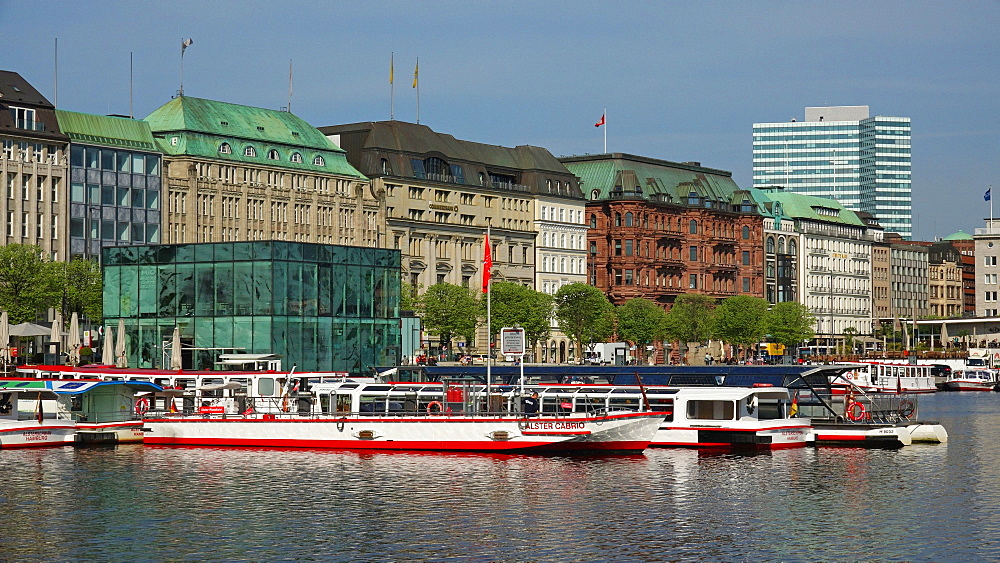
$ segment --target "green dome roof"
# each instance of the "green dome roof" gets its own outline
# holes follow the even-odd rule
[[[941,239],[945,241],[960,240],[973,240],[973,236],[960,230],[959,231],[948,236]]]

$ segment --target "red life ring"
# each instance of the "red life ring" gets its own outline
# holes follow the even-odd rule
[[[850,421],[857,421],[864,420],[866,417],[866,410],[864,405],[858,402],[854,402],[849,405],[845,411],[845,414]]]
[[[143,415],[147,413],[150,407],[150,402],[148,398],[143,397],[136,400],[134,408],[136,413],[140,415]]]
[[[438,410],[436,411],[439,413],[443,412],[444,408],[442,403],[439,401],[431,401],[427,406],[427,410],[428,414],[434,414],[432,408],[436,406]]]

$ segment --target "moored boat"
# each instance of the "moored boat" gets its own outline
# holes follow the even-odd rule
[[[988,369],[966,369],[964,370],[954,370],[951,376],[945,381],[944,385],[945,389],[952,391],[992,391],[997,384],[997,371]]]
[[[45,402],[55,399],[55,395],[50,391],[42,389],[31,389],[6,386],[0,389],[0,449],[67,446],[74,443],[76,428],[75,422],[68,418],[59,417],[55,413],[47,414],[45,410]],[[20,408],[27,405],[29,410]]]
[[[840,365],[850,366],[851,369],[831,379],[832,394],[841,395],[853,390],[862,390],[867,393],[932,393],[937,391],[934,378],[931,372],[932,366],[928,365],[883,363],[877,362],[854,362]]]

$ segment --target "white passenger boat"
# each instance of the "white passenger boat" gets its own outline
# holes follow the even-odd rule
[[[872,362],[856,362],[842,365],[851,366],[850,370],[832,378],[831,383],[833,393],[839,395],[845,394],[848,389],[860,389],[867,393],[932,393],[937,391],[930,365],[919,365]]]
[[[136,392],[153,393],[161,389],[151,383],[137,382],[86,380],[57,380],[32,378],[28,379],[0,379],[0,447],[32,447],[56,445],[141,442],[144,436],[142,429],[142,414],[150,399],[136,398]]]
[[[965,369],[963,370],[954,370],[949,378],[945,381],[944,385],[947,390],[956,391],[992,391],[998,382],[997,371],[989,369]]]

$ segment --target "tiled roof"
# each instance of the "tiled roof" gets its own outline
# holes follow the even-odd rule
[[[144,121],[118,117],[89,114],[60,110],[56,110],[56,114],[61,130],[70,137],[71,141],[104,146],[151,151],[157,150],[149,125]]]

